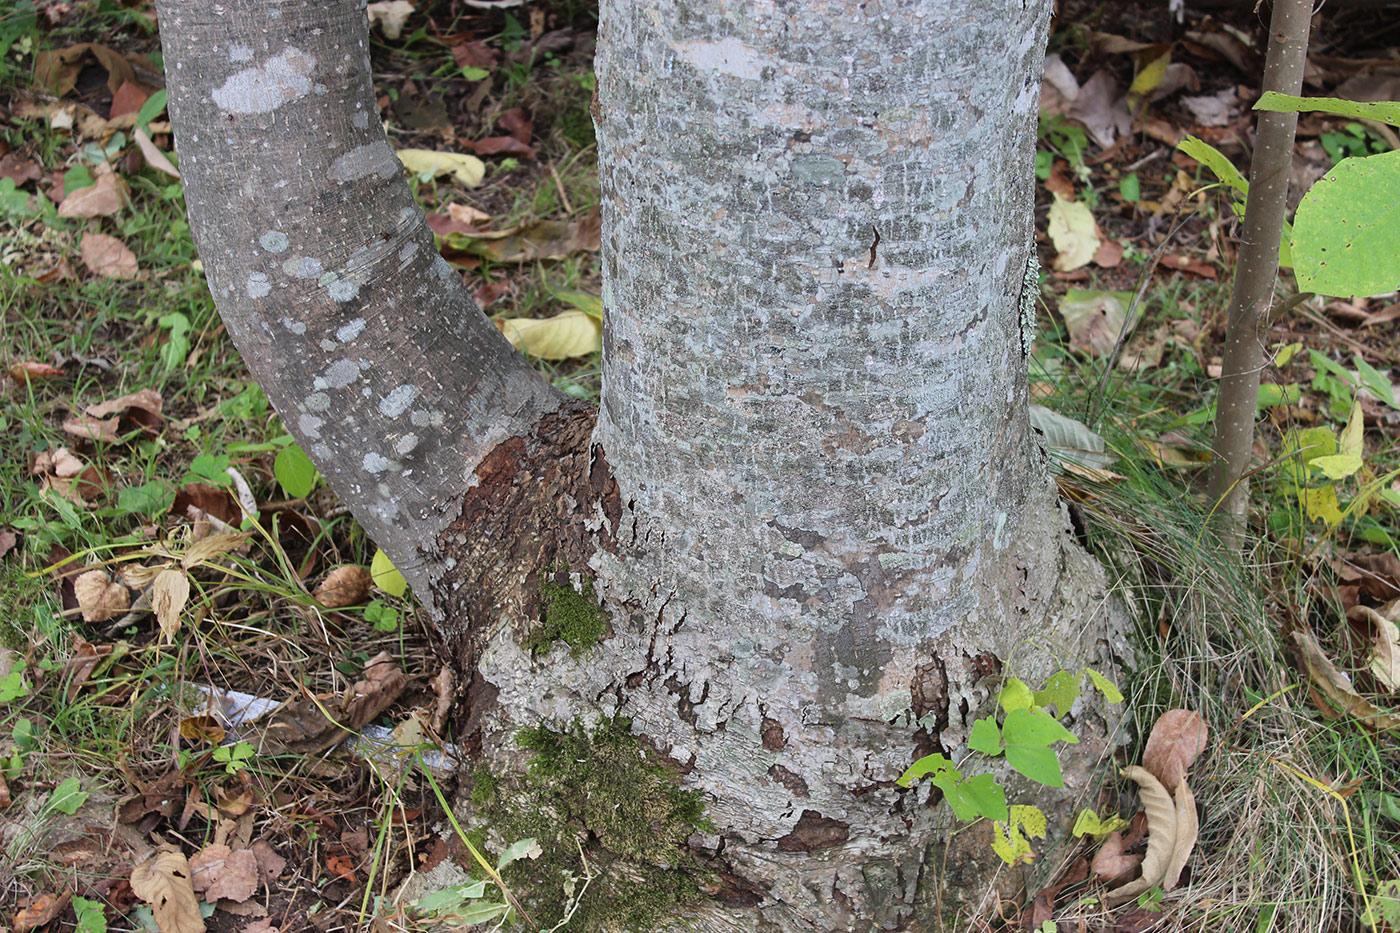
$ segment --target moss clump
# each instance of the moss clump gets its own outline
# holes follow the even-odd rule
[[[543,608],[543,619],[539,628],[528,641],[527,646],[535,653],[545,652],[554,642],[562,640],[569,646],[571,657],[578,658],[585,654],[607,633],[608,625],[607,618],[598,604],[591,581],[585,581],[582,593],[570,586],[568,569],[565,567],[547,575],[541,585],[541,597]]]
[[[619,718],[604,721],[590,732],[577,722],[563,733],[544,728],[522,730],[516,741],[534,755],[524,780],[494,783],[491,800],[479,806],[479,813],[507,841],[533,835],[544,850],[539,860],[514,862],[505,873],[514,890],[526,899],[535,921],[548,928],[562,916],[566,901],[562,886],[566,874],[582,879],[586,868],[580,861],[580,844],[593,877],[568,928],[583,931],[655,930],[701,898],[698,882],[706,874],[685,848],[690,834],[710,829],[699,793],[682,790],[674,774],[644,742],[630,733],[630,720]],[[472,795],[476,803],[479,774]]]

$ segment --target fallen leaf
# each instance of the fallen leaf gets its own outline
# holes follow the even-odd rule
[[[88,642],[80,636],[73,635],[73,653],[66,666],[69,670],[66,695],[71,699],[89,678],[102,660],[111,655],[114,648],[110,645],[104,645],[99,648]]]
[[[460,153],[454,153],[417,149],[404,149],[396,151],[399,159],[410,172],[435,176],[450,174],[466,187],[475,187],[481,183],[485,174],[485,164],[476,156]]]
[[[404,24],[413,11],[413,3],[408,0],[383,0],[367,4],[366,10],[371,27],[378,24],[382,33],[386,39],[395,40],[400,38]]]
[[[476,253],[499,263],[520,263],[563,259],[576,252],[596,252],[600,245],[600,229],[597,214],[593,213],[578,221],[563,222],[551,220],[541,221],[524,228],[507,232],[498,231],[480,232],[464,242],[458,237],[450,237],[449,242],[454,246],[460,245]]]
[[[39,381],[61,376],[63,372],[60,368],[47,364],[34,361],[23,361],[12,364],[8,372],[13,382],[22,387],[33,381]]]
[[[499,58],[498,53],[480,40],[467,40],[456,42],[450,47],[455,61],[459,68],[472,68],[489,71],[495,67]]]
[[[130,594],[126,587],[117,582],[109,580],[107,573],[102,570],[91,570],[80,575],[73,583],[84,621],[93,623],[106,621],[126,611],[130,605]]]
[[[33,930],[43,927],[54,921],[67,906],[71,898],[71,891],[65,890],[58,895],[42,894],[31,899],[28,905],[19,910],[13,917],[13,928],[16,933]]]
[[[557,360],[582,356],[601,350],[602,325],[598,319],[582,311],[570,310],[545,319],[519,318],[496,321],[497,326],[516,349],[528,355],[547,360]]]
[[[108,116],[109,120],[129,114],[138,114],[142,106],[151,95],[151,92],[135,82],[127,80],[123,82],[114,92]]]
[[[181,559],[181,564],[184,569],[188,570],[210,560],[238,550],[249,540],[251,533],[239,532],[231,532],[210,535],[194,543],[185,553]]]
[[[2,558],[12,550],[18,542],[18,536],[11,528],[0,528],[0,558]]]
[[[124,414],[144,424],[149,424],[157,422],[163,406],[162,398],[155,389],[144,389],[104,402],[93,404],[84,409],[87,414],[100,418],[115,414]],[[145,418],[138,417],[130,409],[137,409],[149,416]]]
[[[1308,630],[1299,629],[1292,632],[1292,638],[1299,647],[1310,679],[1325,696],[1348,714],[1359,720],[1364,725],[1372,729],[1400,730],[1400,716],[1382,710],[1357,694],[1346,674],[1337,669]]]
[[[61,98],[75,89],[78,77],[90,58],[94,59],[108,71],[107,87],[109,91],[115,94],[123,83],[136,80],[134,70],[125,57],[113,49],[96,43],[82,43],[62,49],[40,51],[34,57],[34,84]]]
[[[260,919],[250,924],[243,929],[243,933],[280,933],[279,928],[273,924],[270,919]]]
[[[67,195],[58,208],[58,216],[68,218],[88,218],[114,215],[123,209],[129,201],[129,190],[124,180],[109,169],[107,173],[100,173],[92,185],[77,189]],[[88,236],[106,236],[101,234],[88,234],[84,236],[83,259],[91,268],[94,264],[88,257],[88,248],[86,242]],[[134,256],[132,260],[134,271]],[[117,242],[114,238],[106,237]]]
[[[1072,346],[1100,355],[1108,355],[1118,342],[1133,295],[1129,292],[1097,291],[1069,289],[1059,304],[1059,311],[1066,324]]]
[[[1367,606],[1355,605],[1347,610],[1346,617],[1364,631],[1370,648],[1369,670],[1385,689],[1394,692],[1400,685],[1400,628],[1393,619],[1400,601],[1393,601],[1379,610]]]
[[[261,839],[252,843],[250,848],[256,859],[259,870],[266,883],[270,883],[278,878],[287,865],[287,860],[275,852],[266,840]]]
[[[42,178],[43,174],[42,167],[33,159],[23,156],[19,150],[4,153],[0,160],[0,179],[7,178],[13,181],[17,188],[29,181],[36,181]]]
[[[1091,261],[1102,242],[1096,223],[1088,207],[1081,202],[1067,200],[1056,193],[1049,211],[1048,233],[1059,255],[1053,263],[1055,269],[1064,272],[1080,268]]]
[[[1176,786],[1184,777],[1191,765],[1206,746],[1208,730],[1204,719],[1194,710],[1174,709],[1161,714],[1153,727],[1142,756],[1142,765],[1164,786]]]
[[[478,307],[484,310],[492,304],[503,295],[511,291],[513,286],[509,279],[502,279],[496,282],[484,284],[473,290],[473,297]]]
[[[356,605],[366,601],[372,584],[372,579],[368,569],[358,565],[344,565],[331,571],[313,593],[313,597],[323,605],[329,608],[339,608]]]
[[[263,750],[272,753],[318,754],[336,745],[371,721],[395,701],[407,686],[408,679],[385,652],[367,662],[362,680],[356,682],[339,698],[321,696],[288,701],[270,713],[263,731]]]
[[[1161,256],[1159,260],[1160,265],[1209,279],[1215,279],[1217,275],[1216,269],[1208,263],[1182,255],[1173,253],[1168,253]]]
[[[1121,832],[1115,831],[1108,835],[1094,856],[1091,865],[1092,871],[1099,880],[1109,882],[1136,869],[1142,861],[1142,856],[1125,852]]]
[[[203,895],[206,901],[225,899],[238,903],[247,900],[256,890],[258,882],[258,866],[254,854],[246,849],[231,851],[227,845],[208,845],[189,860],[192,887],[195,893]]]
[[[114,444],[119,442],[119,418],[114,416],[108,419],[95,419],[83,413],[78,413],[64,420],[62,427],[64,433],[80,439]]]
[[[1239,101],[1233,88],[1229,88],[1212,95],[1192,96],[1183,96],[1179,101],[1190,113],[1198,126],[1216,127],[1228,126],[1234,114],[1234,109]]]
[[[81,242],[81,253],[84,263],[94,273],[102,277],[118,279],[132,279],[140,273],[135,254],[116,238],[106,234],[96,233],[84,233]]]
[[[1198,816],[1196,810],[1194,796],[1184,778],[1178,782],[1174,796],[1176,818],[1176,836],[1163,878],[1162,885],[1164,891],[1171,891],[1178,882],[1182,871],[1197,841],[1199,829]]]
[[[516,107],[503,112],[497,119],[497,125],[512,137],[528,145],[532,137],[533,128],[531,119],[522,108]]]
[[[173,165],[163,151],[158,148],[142,128],[138,127],[134,131],[133,135],[138,147],[150,166],[176,179],[181,177],[180,173]]]
[[[1124,253],[1123,247],[1120,243],[1110,240],[1104,240],[1092,258],[1094,264],[1106,268],[1112,268],[1117,266],[1121,263]]]
[[[201,917],[198,902],[191,883],[190,867],[184,855],[178,852],[163,852],[158,855],[134,867],[130,877],[130,884],[134,894],[150,905],[162,933],[204,933],[206,927]]]
[[[183,571],[168,568],[161,571],[153,581],[150,597],[151,605],[157,619],[164,643],[172,643],[180,627],[180,616],[188,600],[190,588],[188,578]]]
[[[198,742],[213,746],[217,746],[223,744],[227,732],[211,715],[203,714],[182,718],[179,727],[179,733],[182,739],[189,742]]]
[[[1066,112],[1066,116],[1083,124],[1091,137],[1101,146],[1105,148],[1112,146],[1118,136],[1130,134],[1132,127],[1132,117],[1117,83],[1109,72],[1101,69],[1093,74],[1081,87],[1079,93]]]
[[[357,878],[354,868],[354,862],[350,857],[343,855],[331,855],[326,860],[326,868],[331,874],[344,879],[352,883],[356,882]]]
[[[1162,882],[1177,835],[1176,807],[1170,795],[1153,774],[1143,767],[1132,766],[1124,770],[1123,774],[1138,784],[1140,797],[1147,815],[1148,827],[1148,848],[1141,864],[1141,874],[1139,878],[1109,891],[1104,901],[1111,906],[1129,901]]]
[[[518,155],[524,158],[534,159],[538,153],[535,148],[512,136],[494,136],[463,143],[478,155],[488,155],[507,154]]]

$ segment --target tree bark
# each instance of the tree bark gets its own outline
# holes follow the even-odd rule
[[[605,383],[597,413],[559,397],[532,376],[446,273],[374,120],[358,3],[279,8],[168,1],[160,13],[191,218],[220,311],[287,422],[381,545],[408,568],[468,686],[460,732],[475,756],[474,787],[514,782],[530,756],[518,746],[595,749],[620,721],[705,804],[705,818],[676,840],[710,900],[677,899],[692,930],[932,929],[993,893],[996,860],[975,832],[950,837],[951,815],[927,786],[903,790],[893,782],[918,755],[941,750],[957,760],[1007,672],[1034,683],[1056,669],[1111,668],[1127,651],[1100,572],[1074,543],[1029,429],[1021,293],[1033,240],[1032,162],[1048,3],[1017,0],[887,3],[606,0],[600,22],[598,133],[604,216]],[[1109,724],[1083,700],[1071,713],[1079,736],[1060,796],[1013,783],[1013,794],[1061,817],[1108,743]],[[607,629],[595,645],[540,639],[551,587],[563,582],[599,600]],[[622,845],[613,817],[636,801],[581,802],[580,833],[595,854]],[[419,430],[409,455],[398,455],[405,417]],[[493,812],[474,789],[470,806],[483,821]],[[654,830],[675,821],[646,810]]]

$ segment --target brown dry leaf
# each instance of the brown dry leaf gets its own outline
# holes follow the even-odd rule
[[[1131,766],[1123,771],[1124,775],[1137,783],[1148,822],[1148,848],[1141,865],[1141,874],[1138,879],[1113,889],[1106,896],[1105,901],[1111,906],[1131,900],[1161,882],[1167,869],[1169,857],[1173,851],[1177,835],[1176,807],[1170,795],[1153,774],[1143,767]]]
[[[113,414],[123,414],[143,423],[152,423],[150,419],[158,419],[163,405],[162,397],[156,390],[147,388],[117,398],[91,405],[84,409],[87,414],[99,418],[106,417]],[[147,418],[143,420],[132,409],[141,411]]]
[[[494,68],[498,60],[498,52],[479,40],[466,40],[455,42],[451,47],[451,51],[458,68],[475,68],[489,71]]]
[[[287,860],[276,853],[265,839],[260,839],[252,843],[250,848],[256,859],[261,876],[269,884],[280,876],[287,864]]]
[[[151,906],[162,933],[204,933],[206,927],[200,915],[198,901],[192,888],[190,867],[184,855],[178,852],[164,852],[132,868],[130,883],[133,893]]]
[[[244,928],[243,933],[279,933],[279,928],[273,924],[270,919],[260,919]]]
[[[181,560],[182,566],[187,570],[209,560],[237,550],[250,538],[251,533],[228,533],[212,534],[195,543],[186,551]]]
[[[342,706],[343,716],[339,719],[343,724],[356,731],[360,730],[394,702],[408,685],[408,677],[386,651],[382,652],[367,662],[362,679],[352,685]]]
[[[512,136],[493,136],[473,141],[466,141],[462,144],[479,155],[511,154],[534,160],[537,154],[536,149],[528,144]]]
[[[1121,262],[1124,254],[1124,247],[1116,241],[1110,240],[1104,240],[1094,255],[1092,262],[1100,267],[1111,268],[1118,266]]]
[[[1348,619],[1364,628],[1371,651],[1369,666],[1371,672],[1385,689],[1392,692],[1400,686],[1400,629],[1393,620],[1400,601],[1393,601],[1379,610],[1367,606],[1355,605],[1348,609],[1346,614]]]
[[[532,138],[533,128],[531,119],[524,109],[517,107],[503,112],[497,119],[497,125],[507,133],[521,142],[528,144]]]
[[[8,371],[11,379],[16,385],[23,387],[33,381],[39,381],[62,376],[63,372],[60,368],[47,364],[34,361],[23,361],[12,364]]]
[[[158,148],[142,128],[138,127],[134,131],[134,138],[142,154],[150,166],[176,179],[181,177],[179,172],[169,160],[165,153]]]
[[[1099,69],[1085,82],[1066,112],[1067,116],[1083,124],[1091,137],[1103,148],[1111,147],[1119,135],[1126,135],[1131,132],[1132,119],[1120,87],[1109,72]]]
[[[1173,709],[1162,714],[1154,725],[1143,752],[1142,765],[1165,787],[1174,787],[1182,780],[1192,764],[1205,748],[1207,740],[1207,726],[1198,712],[1184,709]]]
[[[79,475],[84,469],[84,463],[78,458],[66,447],[59,447],[37,453],[30,472],[34,475],[43,475],[51,473],[55,476],[62,478],[69,478]]]
[[[129,279],[136,277],[140,272],[134,253],[115,237],[99,233],[84,233],[81,242],[81,255],[86,266],[95,274],[106,278]]]
[[[113,172],[111,168],[105,165],[100,167],[94,184],[74,191],[67,195],[58,208],[58,216],[68,218],[88,218],[113,215],[122,210],[129,201],[129,190],[124,180]],[[87,248],[85,244],[84,249],[84,260],[92,267],[92,262],[87,259]],[[135,260],[132,256],[133,270]]]
[[[114,119],[129,114],[137,114],[150,96],[151,92],[141,85],[130,81],[126,81],[114,92],[109,113],[109,119]]]
[[[200,742],[213,746],[222,745],[226,734],[225,729],[210,715],[202,714],[183,718],[180,723],[179,732],[181,738],[189,742]]]
[[[595,217],[591,215],[578,221],[565,222],[550,220],[541,221],[523,229],[492,239],[474,238],[468,246],[472,251],[498,262],[507,263],[522,263],[540,260],[562,259],[575,252],[595,252],[600,246],[599,228]]]
[[[1375,729],[1400,730],[1400,716],[1382,710],[1357,694],[1346,674],[1337,669],[1328,658],[1309,631],[1300,629],[1292,632],[1292,637],[1299,647],[1308,673],[1312,681],[1325,696],[1348,714],[1359,720],[1362,724]]]
[[[1143,859],[1141,855],[1127,854],[1122,836],[1119,831],[1113,831],[1105,839],[1092,861],[1091,868],[1096,877],[1101,881],[1108,882],[1137,868]]]
[[[167,643],[172,643],[180,627],[180,616],[188,600],[190,589],[188,577],[183,571],[167,568],[158,573],[153,581],[150,597],[152,607],[160,627],[163,640]]]
[[[57,895],[43,894],[31,899],[28,905],[18,911],[13,918],[13,930],[17,933],[41,928],[52,922],[68,905],[72,892],[66,889]]]
[[[507,279],[502,279],[496,282],[482,285],[473,291],[473,298],[479,308],[485,310],[503,295],[511,291],[514,285]]]
[[[1177,785],[1174,797],[1176,820],[1176,836],[1173,847],[1167,862],[1167,867],[1162,882],[1163,891],[1170,891],[1176,886],[1182,871],[1197,841],[1199,828],[1194,796],[1184,777]]]
[[[247,850],[231,851],[227,845],[209,845],[196,854],[189,862],[192,887],[196,893],[203,894],[206,901],[225,899],[238,903],[247,900],[256,891],[258,879],[258,866],[254,854]]]
[[[17,534],[11,529],[7,527],[0,527],[0,558],[2,558],[14,548],[18,542],[19,538]]]
[[[70,699],[91,676],[99,664],[113,652],[113,646],[107,645],[96,647],[78,635],[73,635],[74,653],[67,663],[70,674],[67,685],[67,695]]]
[[[109,580],[107,573],[102,570],[92,570],[79,575],[73,584],[83,619],[89,623],[103,622],[127,611],[130,605],[130,594],[126,587],[117,582]]]
[[[107,89],[115,94],[124,82],[136,80],[133,68],[124,56],[109,47],[94,43],[82,43],[62,49],[41,51],[35,55],[34,70],[34,83],[58,97],[62,97],[74,90],[79,75],[87,63],[89,57],[96,59],[100,65],[108,71]]]
[[[340,608],[359,604],[365,601],[372,585],[372,578],[369,569],[358,565],[344,565],[331,571],[313,593],[313,597],[328,608]]]
[[[82,413],[77,413],[64,421],[62,425],[63,432],[80,439],[114,444],[119,442],[119,416],[106,419],[94,419]]]
[[[5,153],[0,159],[0,179],[7,178],[13,181],[17,187],[22,185],[29,181],[36,181],[42,178],[43,172],[39,163],[23,155],[18,150]]]

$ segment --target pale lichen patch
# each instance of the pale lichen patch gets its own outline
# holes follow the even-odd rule
[[[674,43],[673,47],[683,61],[703,72],[715,71],[745,80],[759,80],[766,61],[764,55],[758,50],[745,45],[738,38],[728,37],[717,42],[689,41]]]
[[[271,284],[266,274],[258,270],[249,274],[246,284],[246,292],[249,298],[255,299],[264,297],[271,292]]]
[[[327,293],[334,301],[345,302],[354,299],[359,293],[359,285],[347,279],[340,279],[327,285]]]
[[[295,335],[301,335],[306,332],[307,326],[304,322],[297,321],[287,316],[283,316],[280,322],[287,331]]]
[[[254,114],[271,112],[282,105],[301,98],[311,91],[312,83],[310,77],[316,62],[314,57],[294,47],[290,47],[259,65],[237,72],[212,92],[213,101],[223,110],[232,113]]]
[[[359,376],[360,368],[354,361],[346,359],[334,361],[326,370],[324,376],[328,386],[335,388],[345,388],[355,381]]]
[[[273,253],[282,253],[289,247],[290,243],[289,239],[286,234],[280,231],[268,231],[261,236],[259,240],[260,245],[266,250]]]
[[[388,179],[396,176],[402,169],[393,149],[386,140],[381,139],[374,142],[356,147],[340,155],[333,161],[328,173],[331,179],[338,183],[343,184],[373,175]]]
[[[364,318],[356,318],[336,329],[335,337],[342,343],[347,343],[353,340],[363,332],[367,323]]]
[[[380,402],[378,406],[379,412],[389,418],[398,418],[407,410],[419,393],[419,387],[411,385],[400,385],[389,392]]]

